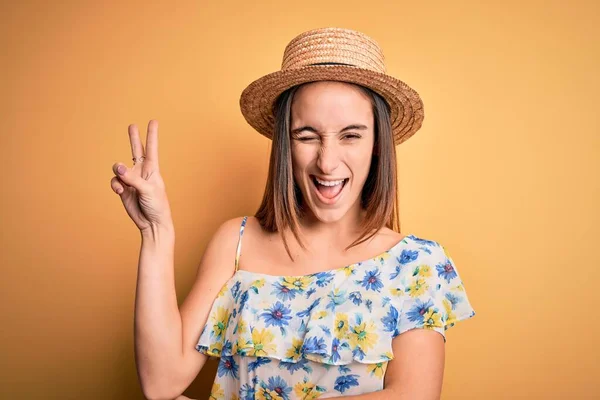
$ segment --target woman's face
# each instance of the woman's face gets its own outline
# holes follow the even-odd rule
[[[356,86],[344,83],[327,81],[310,83],[299,88],[294,95],[291,110],[291,130],[293,171],[295,182],[301,189],[305,203],[317,219],[323,222],[331,222],[338,221],[350,211],[358,213],[360,208],[360,196],[370,168],[374,143],[374,120],[371,99]]]

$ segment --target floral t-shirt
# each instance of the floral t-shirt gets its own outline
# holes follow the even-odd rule
[[[235,265],[237,270],[217,295],[196,347],[198,351],[220,359],[210,398],[217,400],[312,399],[354,395],[381,390],[388,361],[393,359],[392,338],[410,329],[421,328],[434,330],[445,336],[445,331],[457,322],[474,316],[475,312],[469,302],[464,286],[451,258],[439,243],[409,235],[379,256],[344,267],[308,275],[278,276],[251,272],[238,269],[241,240],[247,216],[242,223]]]

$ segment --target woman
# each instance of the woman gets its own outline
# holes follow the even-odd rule
[[[444,364],[445,329],[475,314],[452,260],[438,242],[399,233],[397,206],[395,146],[405,141],[421,127],[424,111],[418,94],[404,83],[385,74],[382,52],[374,41],[358,31],[330,28],[305,32],[292,40],[286,48],[281,70],[254,81],[241,95],[243,117],[259,132],[273,140],[268,179],[263,201],[254,217],[234,218],[222,224],[210,241],[200,263],[196,280],[187,298],[178,310],[173,274],[174,230],[164,184],[159,174],[157,123],[150,120],[145,154],[135,125],[129,128],[134,164],[132,170],[115,163],[112,187],[120,195],[126,209],[142,233],[135,315],[136,362],[144,394],[151,399],[186,398],[180,395],[199,373],[209,355],[220,359],[211,399],[308,399],[335,397],[354,399],[436,399],[440,396]]]

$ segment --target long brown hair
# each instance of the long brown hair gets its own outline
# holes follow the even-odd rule
[[[280,232],[288,255],[293,260],[284,232],[289,228],[301,247],[306,248],[299,236],[299,220],[305,213],[302,193],[293,178],[290,129],[291,123],[291,107],[294,95],[301,85],[297,85],[287,90],[279,96],[274,106],[275,128],[272,144],[267,182],[262,202],[255,215],[262,227],[269,232]],[[399,233],[400,227],[398,208],[396,150],[392,134],[389,106],[383,98],[371,89],[359,85],[351,84],[362,90],[371,99],[375,125],[374,129],[375,137],[371,166],[361,194],[361,206],[365,211],[365,217],[361,223],[361,234],[347,249],[362,243],[375,235],[378,230],[385,226]]]

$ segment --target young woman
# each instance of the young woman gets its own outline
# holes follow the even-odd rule
[[[386,74],[381,51],[373,40],[359,32],[334,27],[304,32],[287,45],[281,70],[256,80],[244,90],[241,100],[242,113],[251,126],[273,141],[267,184],[262,202],[254,217],[240,217],[224,222],[210,240],[199,266],[195,284],[179,310],[173,279],[174,230],[164,184],[159,172],[157,121],[149,121],[145,154],[136,126],[129,126],[134,166],[130,169],[119,163],[112,166],[115,173],[111,185],[142,234],[135,316],[136,361],[143,392],[150,399],[186,398],[181,395],[201,370],[209,355],[220,359],[210,399],[312,399],[334,397],[353,399],[439,399],[444,367],[445,331],[457,322],[475,315],[453,261],[440,243],[400,232],[398,221],[395,146],[409,139],[421,126],[424,108],[418,94],[404,83]]]

